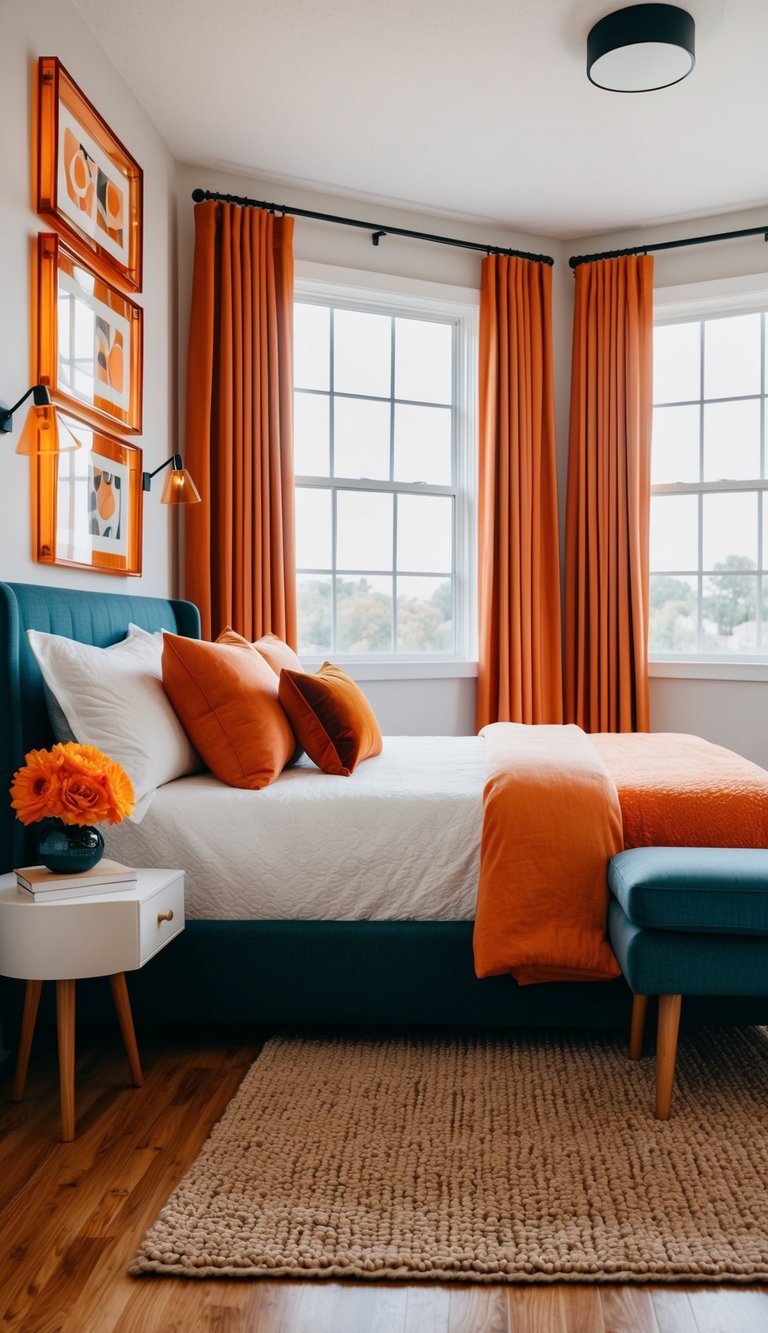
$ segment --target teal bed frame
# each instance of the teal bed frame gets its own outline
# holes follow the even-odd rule
[[[629,1012],[629,992],[624,982],[547,984],[521,987],[509,976],[478,980],[473,973],[472,922],[263,921],[191,920],[182,935],[128,981],[136,1018],[165,1022],[279,1025],[439,1025],[453,1028],[529,1024],[626,1024]],[[53,743],[40,673],[26,640],[26,629],[34,628],[103,647],[123,639],[130,621],[150,631],[164,629],[196,639],[201,634],[198,609],[189,602],[0,582],[0,786],[8,787],[27,750]],[[29,862],[33,850],[7,799],[0,799],[0,850],[2,871]],[[94,1018],[111,1015],[107,983],[84,983],[78,1011]],[[768,1004],[748,1015],[720,1000],[714,1013],[719,1021],[767,1021]],[[4,994],[17,1012],[23,983],[4,982]],[[182,848],[176,863],[183,868]]]

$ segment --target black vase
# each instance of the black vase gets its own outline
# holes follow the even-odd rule
[[[95,866],[103,856],[105,845],[100,830],[94,826],[67,824],[55,817],[41,821],[37,834],[37,853],[38,861],[52,871],[60,873],[82,874]]]

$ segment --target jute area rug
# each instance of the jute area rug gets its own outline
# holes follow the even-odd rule
[[[130,1272],[206,1278],[221,1276],[540,1282],[673,1281],[755,1282],[768,1280],[768,1029],[707,1029],[682,1038],[672,1119],[662,1124],[653,1118],[654,1059],[630,1064],[620,1035],[518,1035],[489,1038],[276,1039],[269,1042],[141,1246]]]

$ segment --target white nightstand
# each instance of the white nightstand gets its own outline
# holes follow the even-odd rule
[[[11,1100],[22,1099],[42,985],[45,980],[56,980],[57,1027],[61,1093],[62,1141],[74,1139],[75,986],[78,979],[108,975],[134,1085],[141,1086],[143,1078],[124,973],[140,968],[184,928],[184,873],[176,869],[138,870],[137,884],[128,891],[86,896],[53,903],[33,899],[17,892],[15,873],[0,875],[0,974],[27,981],[18,1055]]]

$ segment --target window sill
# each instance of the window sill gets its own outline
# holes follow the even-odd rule
[[[654,678],[666,678],[768,682],[768,660],[747,659],[736,661],[713,660],[709,661],[699,658],[692,660],[671,659],[649,661],[649,677]]]
[[[408,659],[393,661],[345,661],[343,657],[336,657],[334,662],[355,681],[441,679],[476,677],[478,670],[477,662],[465,660],[438,660]],[[302,657],[303,664],[312,672],[318,669],[326,659]]]

